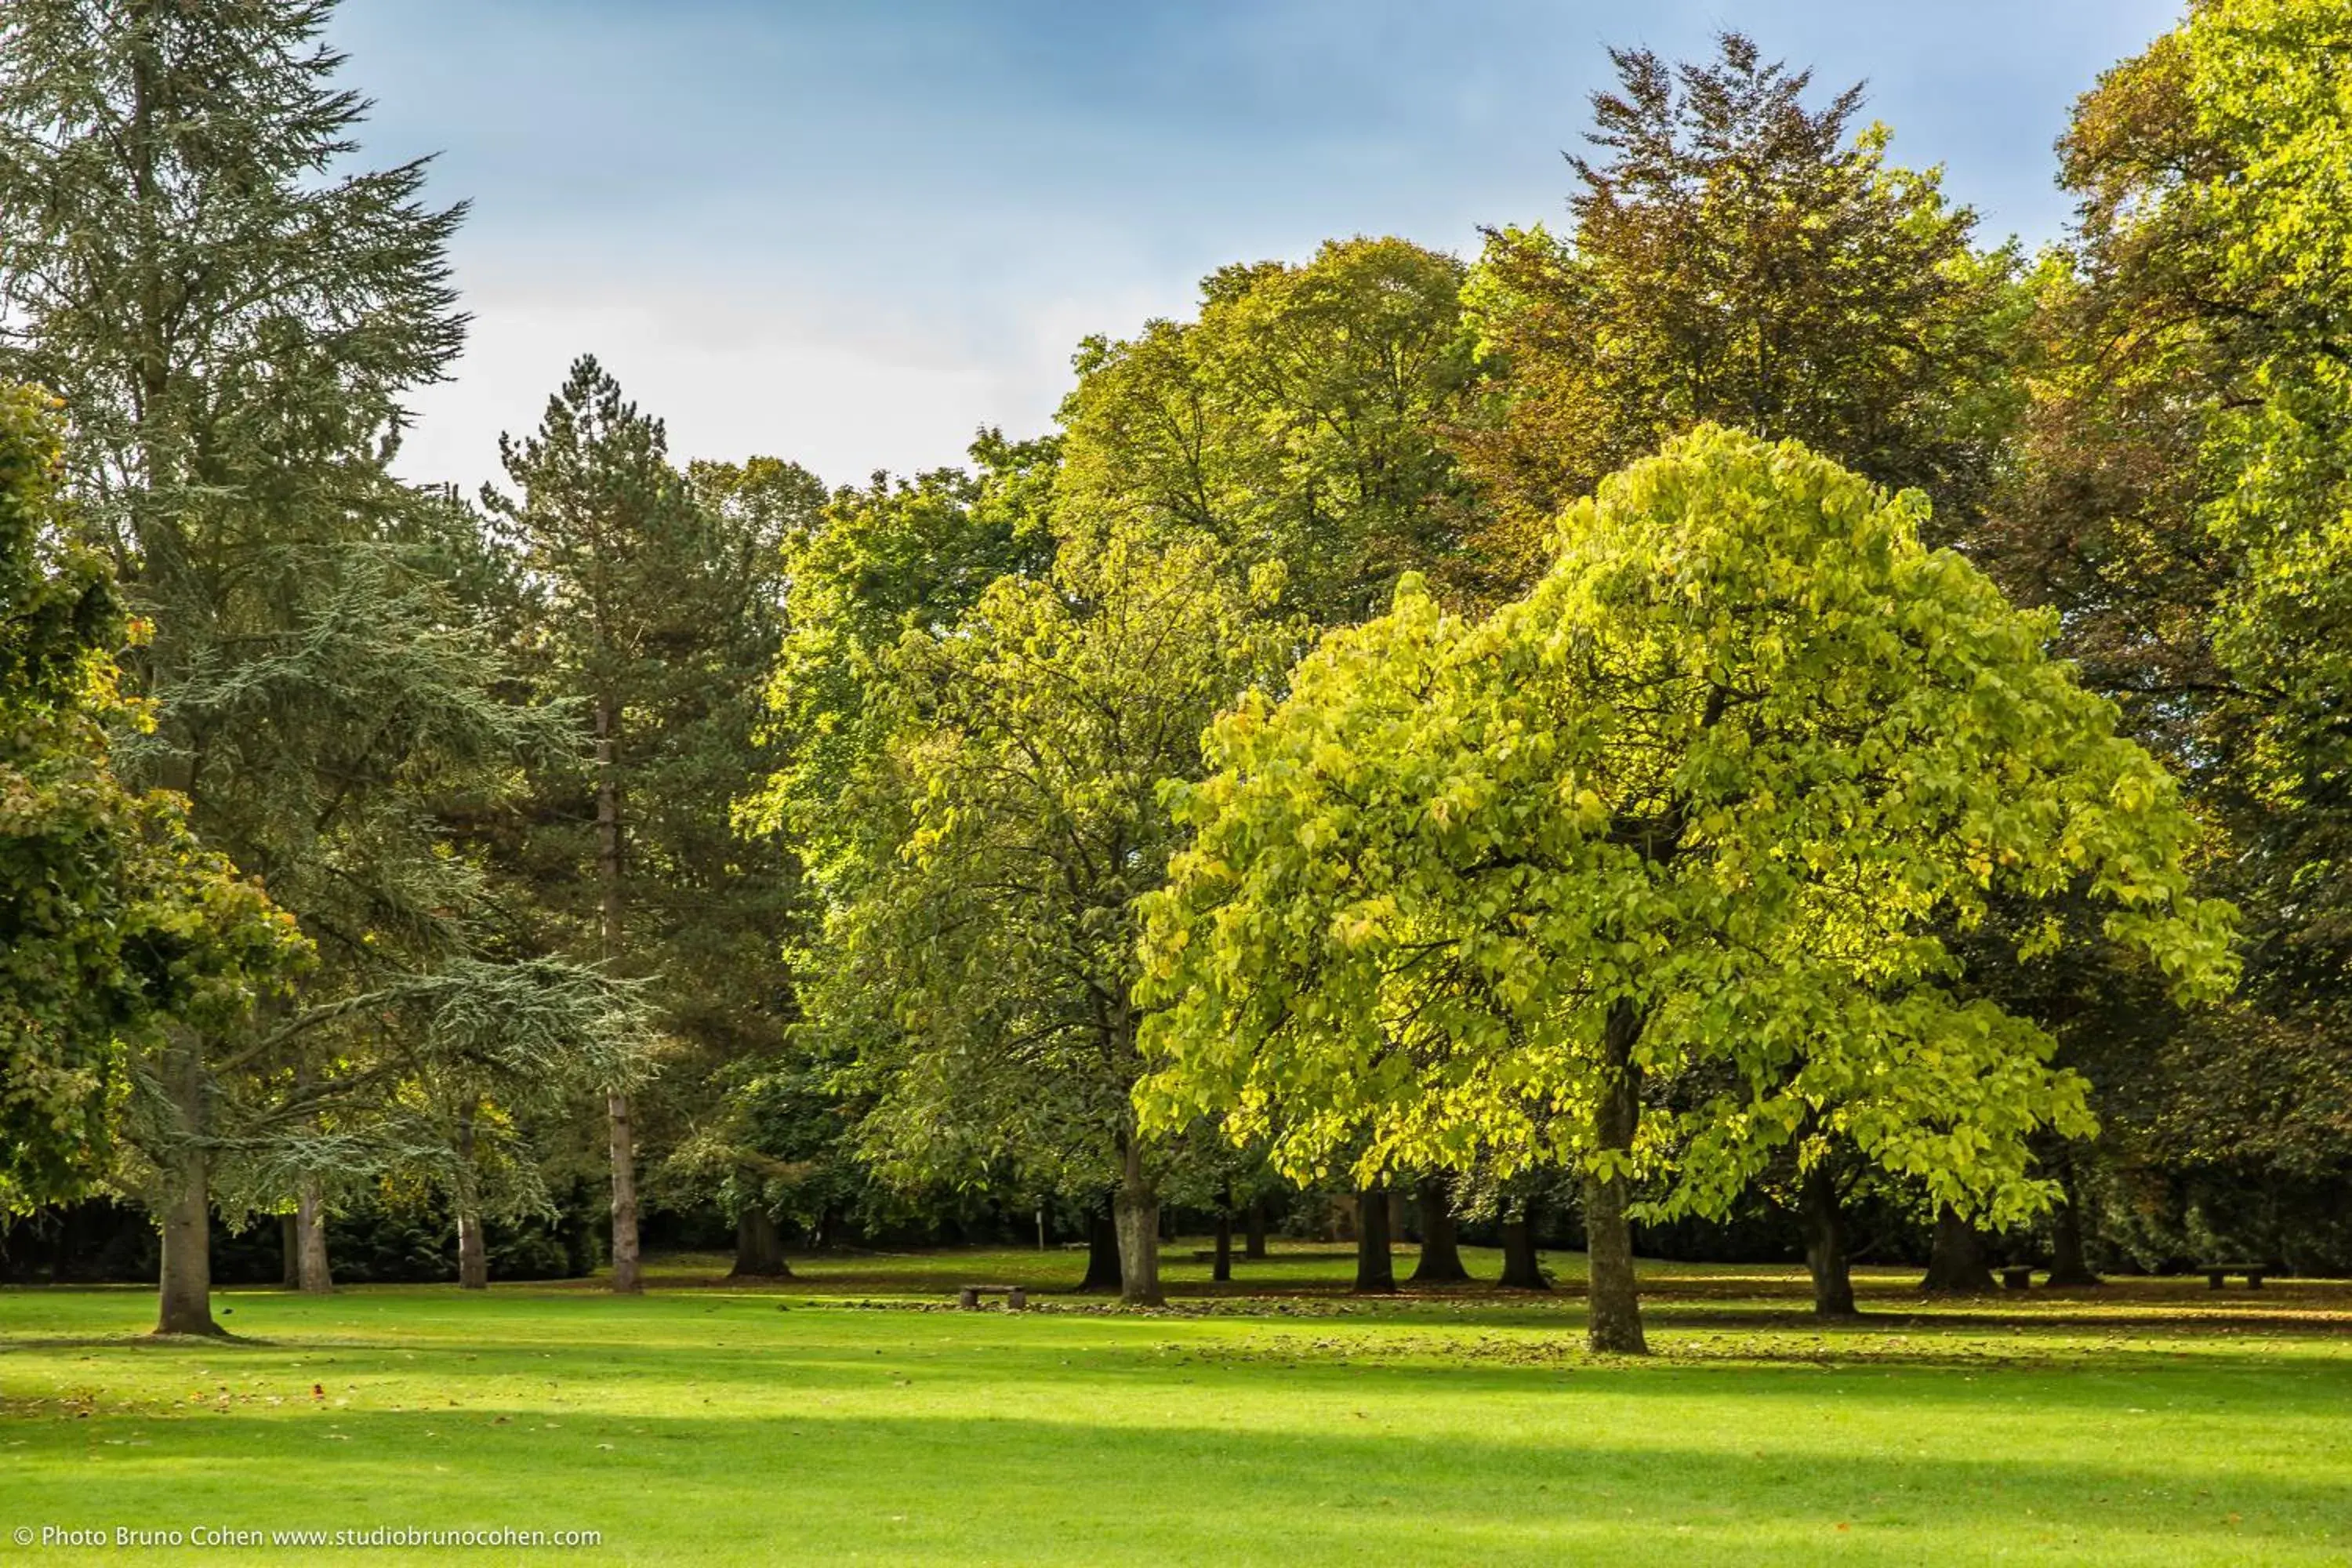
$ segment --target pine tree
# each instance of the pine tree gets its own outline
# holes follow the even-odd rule
[[[785,883],[779,865],[754,878],[729,868],[723,845],[714,853],[707,832],[759,773],[720,742],[749,732],[765,646],[774,628],[772,599],[764,616],[753,609],[746,576],[773,571],[774,546],[746,548],[763,514],[708,508],[669,461],[662,422],[642,414],[593,357],[582,356],[548,405],[538,431],[520,440],[501,438],[501,456],[515,493],[484,492],[520,559],[530,611],[521,659],[541,698],[577,705],[593,748],[587,770],[562,768],[541,777],[530,852],[539,896],[579,947],[627,972],[667,978],[657,989],[673,1034],[699,1005],[688,951],[708,922],[677,919],[673,901],[702,879],[705,908],[750,886],[771,897]],[[639,1290],[637,1134],[630,1096],[616,1089],[607,1099],[612,1190],[613,1289]],[[705,475],[716,500],[739,489],[716,473]],[[774,949],[737,955],[772,967]],[[585,843],[571,826],[593,823]]]

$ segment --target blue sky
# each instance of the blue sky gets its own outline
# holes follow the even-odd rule
[[[1611,43],[1703,55],[1717,29],[1736,26],[1831,89],[1863,79],[1904,163],[1947,164],[1948,189],[1980,211],[1988,237],[2054,238],[2067,216],[2049,150],[2077,92],[2175,19],[2173,0],[1755,0],[1637,5],[1488,0],[1402,5],[1310,0],[893,5],[746,0],[345,0],[332,37],[352,57],[346,81],[378,100],[364,148],[372,161],[437,152],[435,195],[474,203],[455,258],[476,325],[453,384],[425,391],[403,467],[413,477],[478,481],[494,474],[497,434],[529,427],[574,353],[595,352],[646,407],[667,417],[677,455],[796,457],[835,483],[957,459],[976,426],[1042,429],[1063,392],[1076,340],[1189,310],[1199,276],[1234,259],[1304,256],[1328,235],[1389,232],[1468,253],[1482,224],[1557,219],[1570,182],[1559,153],[1579,143]]]

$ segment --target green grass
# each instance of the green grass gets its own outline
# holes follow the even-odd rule
[[[741,1289],[716,1280],[723,1258],[664,1259],[645,1299],[615,1300],[588,1286],[356,1289],[322,1300],[257,1290],[222,1293],[236,1343],[143,1342],[151,1300],[128,1289],[0,1291],[0,1561],[333,1561],[299,1549],[116,1552],[9,1545],[16,1526],[596,1530],[590,1551],[367,1551],[367,1562],[1308,1563],[2338,1563],[2352,1544],[2352,1287],[2306,1283],[2213,1297],[2200,1281],[2128,1281],[2081,1297],[2007,1297],[1930,1309],[1898,1274],[1864,1277],[1868,1328],[1817,1331],[1793,1270],[1646,1266],[1655,1359],[1637,1364],[1586,1357],[1574,1293],[1531,1304],[1477,1291],[1369,1303],[1345,1298],[1345,1254],[1288,1244],[1216,1295],[1183,1245],[1172,1251],[1176,1307],[1141,1315],[1049,1297],[1029,1314],[944,1310],[944,1293],[965,1279],[1068,1284],[1083,1260],[1066,1253],[976,1252],[806,1262],[793,1284]]]

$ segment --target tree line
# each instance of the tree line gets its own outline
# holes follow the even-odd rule
[[[1573,1213],[1591,1258],[1594,1345],[1641,1349],[1633,1228],[1796,1215],[1822,1311],[1848,1312],[1858,1209],[1933,1226],[1932,1283],[1981,1280],[1987,1234],[2047,1253],[2055,1283],[2229,1250],[2341,1268],[2352,1066],[2338,843],[2348,830],[2347,163],[2338,101],[2352,13],[2337,0],[2211,0],[2084,94],[2057,152],[2077,220],[2042,253],[1994,242],[1861,110],[1734,34],[1696,62],[1615,51],[1559,226],[1496,226],[1474,258],[1364,236],[1211,274],[1191,315],[1083,342],[1054,428],[1027,440],[982,431],[963,466],[834,489],[788,459],[675,462],[662,425],[584,355],[478,498],[392,476],[410,393],[448,374],[466,330],[424,163],[355,170],[364,105],[321,40],[325,0],[25,0],[0,30],[0,524],[5,1205],[22,1214],[101,1191],[141,1203],[163,1232],[161,1330],[208,1331],[209,1225],[284,1215],[304,1288],[328,1288],[327,1215],[431,1194],[453,1216],[461,1284],[488,1283],[485,1226],[597,1173],[616,1289],[639,1289],[642,1212],[717,1207],[739,1226],[739,1268],[781,1270],[784,1238],[1050,1206],[1089,1226],[1095,1282],[1155,1302],[1166,1208],[1240,1216],[1279,1192],[1354,1194],[1364,1289],[1385,1286],[1391,1193],[1416,1194],[1428,1279],[1449,1276],[1457,1219],[1502,1225],[1508,1282],[1537,1287],[1534,1212]]]

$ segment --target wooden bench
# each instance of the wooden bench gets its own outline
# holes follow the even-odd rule
[[[2011,1290],[2025,1290],[2031,1288],[2032,1267],[2026,1265],[2003,1266],[2000,1271],[2003,1287]]]
[[[2265,1265],[2209,1263],[2200,1266],[2199,1271],[2204,1273],[2212,1290],[2224,1289],[2226,1279],[2232,1276],[2243,1277],[2250,1290],[2263,1289],[2264,1276],[2270,1271]]]
[[[959,1306],[964,1310],[980,1310],[983,1295],[997,1294],[1004,1296],[1006,1308],[1010,1310],[1024,1310],[1027,1303],[1025,1288],[1016,1285],[994,1285],[965,1284],[959,1289]]]

